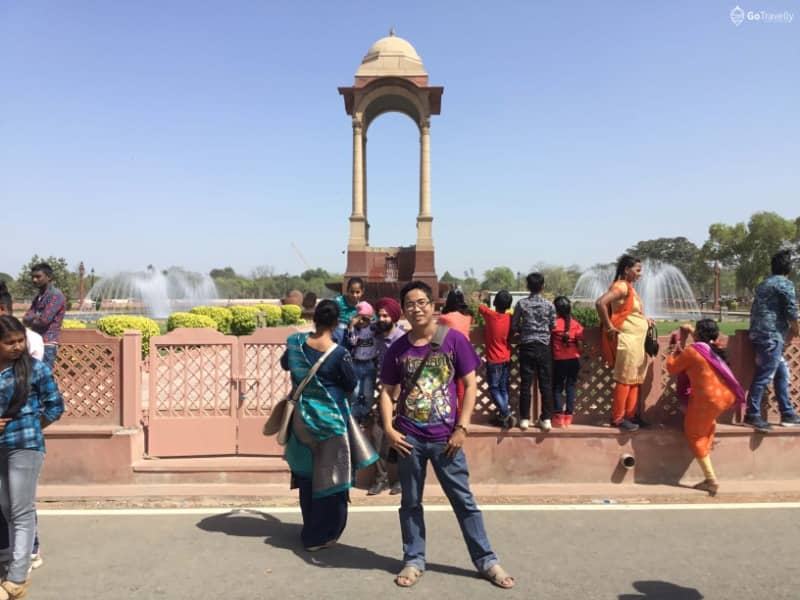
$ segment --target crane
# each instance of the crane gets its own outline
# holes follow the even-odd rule
[[[291,242],[291,247],[295,253],[300,259],[305,266],[307,270],[313,269],[310,264],[295,244],[294,242]]]

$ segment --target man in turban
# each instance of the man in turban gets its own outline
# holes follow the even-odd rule
[[[377,320],[374,326],[377,334],[375,338],[378,352],[377,358],[378,372],[382,363],[383,356],[390,345],[397,339],[407,333],[397,324],[402,315],[402,310],[398,301],[389,297],[383,297],[375,302]],[[399,481],[395,481],[390,487],[387,462],[383,457],[376,462],[376,477],[375,481],[368,491],[368,495],[376,495],[388,488],[390,488],[390,494],[399,494],[401,490]],[[380,448],[385,437],[378,418],[372,428],[372,436],[376,447]],[[381,450],[388,450],[387,446]]]

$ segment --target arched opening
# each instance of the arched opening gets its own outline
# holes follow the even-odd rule
[[[414,245],[416,239],[416,218],[419,211],[420,163],[419,127],[406,115],[399,112],[389,111],[375,116],[367,132],[366,155],[366,196],[367,218],[369,225],[369,246],[374,247]]]

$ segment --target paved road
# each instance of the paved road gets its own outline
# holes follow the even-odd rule
[[[516,590],[505,592],[476,577],[451,512],[428,510],[428,571],[413,590],[400,590],[391,581],[400,564],[400,535],[394,508],[377,512],[351,512],[348,528],[338,547],[313,554],[304,553],[298,542],[300,516],[295,512],[239,512],[220,514],[121,515],[117,513],[83,516],[44,513],[40,518],[45,565],[35,573],[29,597],[33,600],[74,598],[87,599],[250,599],[335,598],[340,600],[406,598],[518,598],[635,600],[756,599],[800,599],[800,576],[797,568],[800,545],[800,508],[627,510],[614,506],[578,511],[556,510],[542,506],[527,510],[485,510],[488,532],[504,566],[518,577]]]

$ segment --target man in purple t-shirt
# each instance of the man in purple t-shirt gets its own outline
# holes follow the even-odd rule
[[[382,385],[380,409],[387,438],[399,455],[398,472],[402,490],[401,506],[399,512],[405,565],[395,579],[397,586],[409,587],[415,584],[425,569],[425,530],[422,501],[427,464],[431,463],[435,473],[454,510],[473,562],[480,574],[496,585],[505,588],[513,588],[514,578],[504,571],[490,545],[481,513],[469,487],[467,461],[462,447],[466,439],[477,390],[475,371],[481,361],[465,336],[456,331],[448,331],[438,348],[432,348],[431,342],[438,328],[433,317],[434,306],[431,287],[420,281],[412,281],[401,290],[401,305],[411,328],[407,334],[394,342],[386,351],[380,374]],[[456,392],[456,377],[464,383],[463,405],[459,413]],[[396,421],[392,420],[392,402],[399,403]]]

